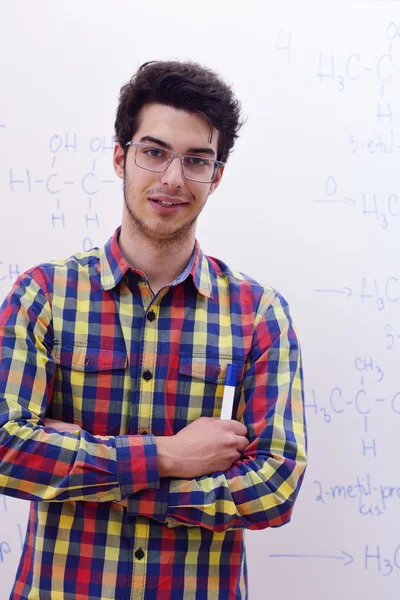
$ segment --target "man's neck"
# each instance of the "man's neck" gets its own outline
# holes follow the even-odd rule
[[[194,234],[178,244],[155,244],[139,235],[133,234],[123,228],[122,227],[118,242],[122,253],[127,262],[135,269],[142,271],[146,276],[150,284],[151,288],[155,294],[162,288],[170,284],[182,273],[189,261],[193,252],[195,241]]]

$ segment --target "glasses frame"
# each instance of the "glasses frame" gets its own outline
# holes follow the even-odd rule
[[[181,168],[183,177],[191,181],[199,183],[213,183],[220,168],[224,166],[224,162],[204,157],[207,160],[214,163],[214,172],[211,181],[203,181],[186,176],[184,169],[184,159],[187,158],[202,158],[202,156],[176,153],[151,143],[132,141],[132,140],[125,144],[125,146],[131,146],[135,147],[135,164],[140,168],[151,172],[164,173],[169,167],[172,162],[176,157],[180,157],[181,161]],[[150,169],[142,166],[137,163],[137,151],[138,147],[145,147],[159,149],[169,154],[169,158],[164,169],[160,170],[156,169]]]

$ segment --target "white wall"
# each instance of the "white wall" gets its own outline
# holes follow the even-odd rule
[[[219,71],[235,88],[248,118],[217,195],[212,196],[198,226],[198,236],[206,252],[280,290],[289,300],[302,340],[305,366],[310,465],[291,524],[284,528],[247,534],[251,600],[282,596],[316,600],[398,598],[400,575],[400,477],[398,468],[400,411],[400,320],[399,316],[400,282],[399,258],[400,241],[400,13],[398,1],[252,1],[185,2],[181,0],[143,2],[86,0],[76,3],[52,0],[0,2],[0,215],[0,297],[6,295],[17,273],[41,261],[68,255],[87,246],[104,243],[121,220],[121,189],[112,168],[111,138],[119,88],[143,61],[168,58],[195,59]],[[0,599],[7,599],[19,558],[28,504],[5,497],[0,498]]]

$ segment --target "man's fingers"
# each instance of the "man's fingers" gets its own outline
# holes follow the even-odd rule
[[[49,418],[45,418],[44,423],[45,427],[51,427],[56,430],[62,432],[66,432],[75,433],[81,430],[81,428],[79,425],[72,423],[68,423],[58,420]]]
[[[239,436],[246,436],[248,432],[247,428],[244,424],[237,421],[232,421],[232,423],[234,423],[233,429],[235,434]]]
[[[243,452],[243,451],[249,444],[249,440],[245,437],[239,437],[238,435],[238,443],[237,447],[238,451]]]

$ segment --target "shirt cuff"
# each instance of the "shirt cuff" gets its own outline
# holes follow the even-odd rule
[[[134,495],[128,499],[127,515],[131,517],[143,516],[157,521],[162,524],[166,523],[168,509],[169,489],[170,482],[169,478],[162,478],[158,489],[145,489]]]
[[[160,481],[156,443],[154,434],[148,435],[137,435],[115,436],[115,442],[117,457],[117,466],[122,499],[147,488],[158,488],[160,485]]]

